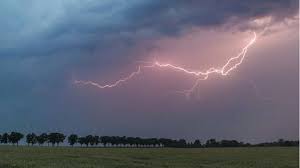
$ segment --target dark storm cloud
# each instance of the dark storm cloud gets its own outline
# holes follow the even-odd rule
[[[52,15],[51,12],[45,14],[40,11],[30,11],[30,5],[23,3],[24,9],[17,12],[18,8],[7,13],[3,12],[1,18],[3,25],[0,33],[4,39],[13,41],[6,47],[1,46],[1,55],[23,55],[27,56],[46,55],[75,48],[82,50],[90,50],[101,47],[104,49],[115,45],[115,43],[120,43],[131,46],[140,40],[147,39],[159,38],[166,35],[175,35],[191,27],[219,27],[231,21],[233,26],[236,24],[245,23],[251,19],[266,16],[272,16],[276,20],[281,20],[288,17],[294,16],[298,10],[298,0],[269,0],[261,1],[257,0],[247,1],[241,1],[237,0],[229,1],[206,0],[200,1],[195,0],[187,1],[163,1],[153,0],[151,1],[89,1],[89,3],[78,2],[68,3],[63,3],[60,8],[53,6],[53,11],[59,10],[55,19],[48,20],[41,17],[37,19],[32,19],[21,15],[28,12],[34,15]],[[22,31],[23,26],[27,29],[32,29],[32,31]],[[7,8],[5,1],[1,8]],[[40,26],[44,21],[47,26]],[[46,4],[40,8],[47,8]],[[18,2],[16,5],[22,7]],[[27,32],[30,36],[25,36]],[[48,6],[52,6],[51,2]]]
[[[298,12],[298,1],[294,0],[282,0],[276,1],[272,0],[262,1],[259,0],[247,1],[232,0],[234,1],[206,0],[199,1],[195,0],[190,1],[152,1],[138,6],[138,9],[129,11],[129,19],[134,27],[132,27],[137,29],[146,28],[154,29],[163,34],[172,34],[189,27],[194,26],[214,27],[224,24],[232,19],[236,19],[240,22],[246,22],[254,18],[266,16],[272,16],[278,20],[293,16]]]

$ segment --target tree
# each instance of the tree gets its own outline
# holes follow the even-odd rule
[[[284,139],[279,139],[278,142],[279,146],[284,146],[285,142]]]
[[[236,147],[240,146],[240,143],[238,141],[234,140],[221,140],[220,145],[222,147]]]
[[[32,133],[28,134],[26,136],[26,141],[29,146],[29,144],[33,145],[37,143],[37,138],[36,134]]]
[[[100,137],[98,136],[94,136],[93,139],[95,145],[97,146],[100,142]]]
[[[109,142],[112,146],[116,145],[116,137],[114,136],[110,136],[109,138]]]
[[[127,141],[126,139],[127,142],[130,146],[131,147],[135,144],[134,140],[136,140],[132,137],[127,137]]]
[[[48,136],[48,140],[52,145],[53,146],[54,146],[57,140],[57,134],[59,133],[50,133]]]
[[[29,147],[29,144],[31,144],[32,138],[31,134],[27,134],[26,137],[26,142]]]
[[[193,147],[198,148],[202,146],[200,140],[198,139],[194,141],[193,146]]]
[[[89,144],[92,146],[94,145],[93,138],[93,136],[91,135],[89,135],[85,137],[85,139],[84,143],[86,146],[87,148]]]
[[[210,139],[206,141],[206,145],[204,146],[209,147],[218,147],[219,145],[219,143],[214,139]]]
[[[9,135],[8,133],[4,133],[2,136],[1,141],[1,143],[7,144],[8,143],[8,139]]]
[[[17,147],[19,142],[24,136],[24,135],[18,132],[11,132],[11,133],[8,137],[9,142],[13,144],[17,144]]]
[[[186,145],[186,140],[182,139],[180,139],[177,143],[177,145],[175,146],[180,147],[185,147]]]
[[[134,138],[134,144],[137,146],[135,147],[139,147],[141,144],[141,138],[137,137]]]
[[[47,143],[48,137],[49,136],[45,133],[42,133],[42,134],[36,137],[37,141],[39,145],[43,145],[46,141]]]
[[[173,140],[164,138],[160,138],[159,140],[160,144],[161,144],[165,147],[171,147],[171,145],[173,142]]]
[[[104,146],[105,148],[106,146],[110,141],[108,140],[111,139],[107,136],[104,136],[100,137],[101,144],[102,143]]]
[[[68,143],[73,147],[76,142],[77,144],[78,138],[79,137],[75,134],[71,134],[68,138]]]
[[[86,140],[85,141],[85,137],[80,137],[79,139],[78,137],[78,142],[81,146],[81,148],[83,144],[84,144]]]
[[[59,143],[63,143],[65,139],[66,136],[65,135],[61,133],[57,133],[57,137],[56,142],[57,146],[59,146]]]
[[[152,138],[152,143],[153,147],[156,147],[160,144],[158,139],[156,138]]]

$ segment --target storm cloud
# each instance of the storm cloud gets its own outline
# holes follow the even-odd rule
[[[257,0],[251,1],[214,1],[209,0],[205,1],[160,1],[156,0],[152,1],[73,1],[68,2],[56,0],[48,3],[36,1],[25,2],[15,1],[2,1],[0,20],[2,24],[0,32],[2,38],[1,55],[23,55],[27,56],[38,55],[48,55],[59,52],[64,52],[68,49],[78,48],[87,50],[102,46],[103,48],[115,45],[115,43],[124,43],[129,46],[139,42],[139,40],[157,38],[164,36],[169,36],[176,35],[192,27],[207,27],[218,28],[225,24],[235,25],[248,22],[253,19],[267,16],[271,16],[274,21],[281,21],[287,18],[294,17],[298,11],[298,1],[294,0],[269,0],[261,1]]]

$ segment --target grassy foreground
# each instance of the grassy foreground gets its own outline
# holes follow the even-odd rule
[[[275,147],[243,148],[220,148],[198,149],[179,149],[171,148],[151,149],[115,148],[82,148],[60,147],[26,147],[0,146],[0,168],[33,168],[37,167],[46,168],[76,168],[78,167],[91,168],[95,167],[100,168],[125,168],[129,167],[138,168],[142,167],[149,168],[202,168],[218,168],[216,167],[225,168],[233,167],[236,168],[291,168],[293,167],[298,168],[299,161],[298,157],[299,153],[297,147]]]

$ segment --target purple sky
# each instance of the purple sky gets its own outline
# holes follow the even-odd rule
[[[118,0],[88,1],[70,1],[55,0],[48,2],[34,0],[23,2],[11,0],[2,0],[0,4],[0,57],[0,92],[0,114],[1,122],[0,132],[9,131],[35,132],[58,131],[69,133],[130,136],[199,139],[204,140],[208,138],[227,139],[236,139],[249,142],[258,142],[275,140],[279,138],[298,139],[299,105],[299,68],[299,24],[298,1],[292,0],[206,1],[141,1],[137,0],[125,1]],[[89,80],[102,84],[114,82],[136,70],[141,61],[153,61],[154,58],[165,63],[170,63],[193,70],[205,70],[211,66],[220,67],[231,57],[237,55],[253,36],[253,32],[259,34],[256,43],[250,47],[243,63],[227,76],[213,75],[201,82],[193,94],[188,98],[177,92],[191,87],[195,81],[194,77],[178,72],[166,69],[147,69],[131,80],[112,89],[101,89],[91,86],[74,85],[73,80]]]

